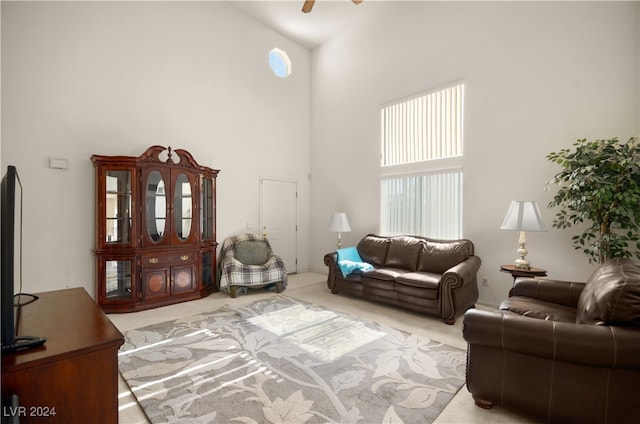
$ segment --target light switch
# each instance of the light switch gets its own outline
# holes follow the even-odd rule
[[[65,159],[51,158],[49,160],[49,167],[53,169],[68,169],[68,160]]]

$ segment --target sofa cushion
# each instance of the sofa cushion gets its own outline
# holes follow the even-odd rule
[[[388,280],[374,279],[363,277],[362,282],[363,290],[375,289],[378,293],[382,293],[382,291],[394,291],[396,285],[394,280]]]
[[[377,268],[373,270],[363,273],[363,277],[368,277],[366,278],[381,280],[390,281],[394,281],[401,275],[408,272],[408,271],[400,269],[388,268]]]
[[[437,291],[439,287],[442,275],[432,273],[412,272],[400,275],[396,278],[396,282],[402,285],[421,288],[426,289],[435,290]]]
[[[400,275],[396,279],[396,291],[417,298],[424,298],[434,300],[438,299],[440,282],[442,275],[440,274],[417,272],[412,272]]]
[[[265,264],[270,257],[269,247],[263,240],[243,240],[235,243],[235,258],[243,264],[248,265],[260,265]]]
[[[577,322],[584,324],[619,325],[625,325],[640,326],[640,266],[636,265],[632,260],[624,258],[616,258],[601,264],[592,274],[580,296],[577,309]]]
[[[576,309],[572,307],[564,305],[543,301],[538,299],[518,296],[512,296],[505,300],[500,304],[498,309],[512,312],[519,315],[534,318],[552,321],[576,323]]]
[[[417,270],[423,272],[443,273],[452,267],[469,258],[472,254],[472,246],[470,241],[464,240],[448,242],[435,242],[426,240],[421,246],[421,250]]]
[[[418,263],[418,259],[422,246],[423,241],[417,238],[406,236],[401,236],[397,237],[393,237],[390,242],[385,263],[385,267],[399,268],[411,271],[416,271]]]
[[[389,242],[389,238],[380,237],[370,234],[363,238],[357,245],[357,249],[363,261],[371,264],[377,267],[380,267],[384,265],[386,259]]]
[[[414,285],[402,284],[396,281],[395,289],[398,294],[411,299],[411,303],[416,303],[417,299],[421,299],[438,300],[439,296],[439,291],[437,287],[433,289],[428,289],[427,287]]]

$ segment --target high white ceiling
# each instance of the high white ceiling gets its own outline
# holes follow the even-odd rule
[[[317,0],[311,12],[306,14],[300,11],[305,0],[297,0],[275,1],[267,0],[255,1],[233,0],[228,2],[266,25],[306,47],[312,49],[348,27],[381,13],[392,3],[391,1],[365,0],[359,5],[353,4],[351,0]]]

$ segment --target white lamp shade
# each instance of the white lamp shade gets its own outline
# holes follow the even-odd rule
[[[342,212],[335,212],[332,217],[329,226],[329,230],[333,232],[350,232],[351,230],[350,224],[349,224],[346,213]]]
[[[546,231],[545,225],[542,221],[539,208],[535,201],[512,201],[505,218],[500,229],[505,230],[532,231]]]

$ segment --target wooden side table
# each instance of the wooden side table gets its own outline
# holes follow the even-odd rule
[[[541,268],[531,267],[529,270],[519,269],[514,265],[500,265],[500,271],[511,274],[514,280],[519,277],[530,277],[547,276],[547,271]]]
[[[515,284],[515,280],[519,277],[543,277],[547,276],[547,271],[541,268],[531,267],[529,270],[519,269],[514,265],[500,265],[500,271],[511,274]],[[510,297],[512,293],[512,288],[509,292]]]

